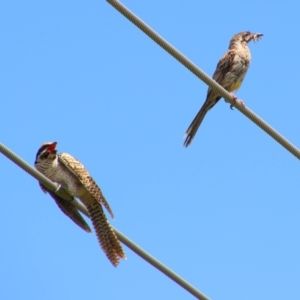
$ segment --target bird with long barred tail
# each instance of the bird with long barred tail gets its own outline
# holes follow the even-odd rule
[[[241,32],[235,35],[231,38],[228,51],[225,54],[220,60],[213,75],[214,80],[230,93],[239,89],[250,65],[251,58],[251,54],[247,44],[252,40],[255,42],[261,38],[264,35],[260,33],[251,33],[247,31],[245,32]],[[207,93],[206,99],[203,105],[185,133],[186,138],[184,144],[187,148],[191,143],[206,114],[222,97],[215,91],[209,87]],[[237,100],[236,96],[232,93],[233,100],[234,102],[239,101],[243,106],[244,104],[241,100]]]
[[[39,149],[36,155],[35,168],[52,181],[57,183],[68,190],[72,196],[79,198],[86,208],[89,214],[101,247],[110,261],[115,266],[119,265],[120,258],[127,259],[123,250],[120,242],[114,230],[109,223],[103,211],[102,205],[106,208],[112,218],[114,217],[111,209],[98,186],[83,165],[76,159],[72,156],[66,153],[57,154],[56,146],[57,142],[49,142],[43,144]],[[49,192],[63,212],[72,219],[75,223],[89,233],[90,229],[72,202],[68,202],[41,185],[44,192]]]

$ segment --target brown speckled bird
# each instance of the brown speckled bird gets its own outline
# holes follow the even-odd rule
[[[50,143],[44,143],[39,149],[36,155],[35,168],[52,181],[57,183],[68,190],[73,196],[79,198],[88,210],[91,219],[101,247],[110,261],[115,266],[119,265],[120,258],[126,259],[126,256],[118,239],[113,229],[109,223],[103,211],[102,204],[113,218],[112,210],[104,197],[100,189],[88,172],[80,162],[70,155],[66,153],[57,154],[56,145],[55,141]],[[64,213],[70,217],[75,223],[88,232],[91,230],[75,207],[52,192],[50,194]],[[48,192],[50,191],[41,185],[43,191]]]
[[[233,36],[230,42],[228,51],[225,54],[220,60],[213,75],[213,79],[229,92],[232,92],[239,89],[245,76],[251,61],[251,54],[247,44],[252,40],[256,41],[263,36],[263,34],[257,33],[251,33],[248,31],[244,32],[241,32]],[[220,95],[209,87],[207,92],[207,96],[205,102],[185,133],[186,138],[184,144],[187,148],[191,143],[207,112],[221,99]],[[238,99],[232,94],[234,102]]]

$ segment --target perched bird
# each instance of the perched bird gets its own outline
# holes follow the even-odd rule
[[[109,223],[103,211],[102,204],[113,218],[112,210],[104,197],[100,189],[88,172],[80,162],[70,155],[66,153],[57,154],[56,146],[57,142],[49,142],[43,144],[39,149],[36,155],[35,165],[36,169],[46,176],[46,177],[64,187],[73,196],[79,198],[86,208],[89,214],[99,241],[100,245],[108,258],[114,266],[117,266],[121,258],[126,259],[126,256],[118,239],[115,232]],[[41,185],[44,192],[49,192],[63,212],[71,218],[75,223],[88,232],[90,229],[76,208],[72,203],[61,198]]]
[[[218,63],[215,71],[213,75],[213,79],[229,92],[232,92],[239,89],[245,76],[251,61],[251,54],[247,44],[252,40],[256,41],[263,36],[263,34],[257,33],[251,33],[248,31],[244,32],[241,32],[235,35],[231,38],[228,50]],[[207,92],[207,96],[205,102],[185,133],[186,138],[184,144],[187,148],[191,143],[207,112],[221,99],[220,95],[209,87]],[[232,94],[234,102],[238,99]]]

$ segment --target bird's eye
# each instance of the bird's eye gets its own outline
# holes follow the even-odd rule
[[[40,157],[41,159],[45,159],[48,158],[48,157],[50,153],[48,152],[44,152]]]

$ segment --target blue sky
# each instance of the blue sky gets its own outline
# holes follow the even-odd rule
[[[0,3],[1,142],[32,164],[40,144],[47,141],[57,141],[59,151],[68,152],[80,160],[99,184],[114,212],[113,226],[214,300],[299,299],[300,253],[300,236],[299,169],[295,158],[237,110],[231,111],[223,99],[208,113],[189,149],[183,147],[184,132],[205,100],[207,86],[150,39],[105,1],[4,1]],[[1,245],[0,267],[1,299],[192,299],[192,296],[124,246],[128,259],[114,269],[99,248],[95,235],[85,233],[62,214],[50,197],[42,193],[36,181],[0,154],[2,188],[0,229]],[[297,1],[274,2],[248,1],[137,1],[125,0],[124,4],[209,75],[213,74],[218,61],[227,49],[231,35],[241,31],[263,32],[264,36],[257,44],[251,43],[252,63],[242,86],[236,94],[252,110],[296,145],[300,145],[299,130],[300,103],[298,98],[300,50],[298,26],[300,5]]]

